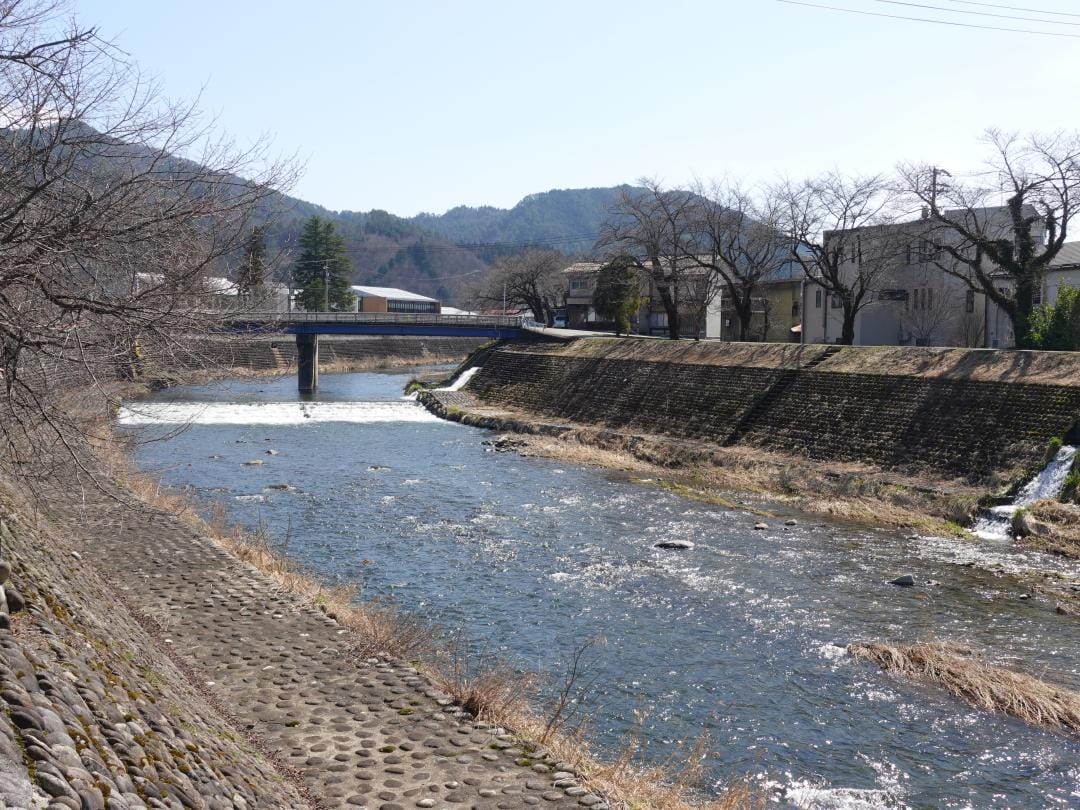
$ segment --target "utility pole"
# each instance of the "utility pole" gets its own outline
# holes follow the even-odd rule
[[[329,312],[329,264],[328,260],[324,260],[323,265],[323,277],[324,289],[323,304],[324,302],[323,311],[325,312]]]
[[[506,316],[507,312],[507,286],[504,280],[503,287],[503,294],[502,315]]]
[[[936,213],[937,207],[936,202],[938,186],[938,176],[941,175],[952,178],[952,176],[948,171],[934,166],[932,170],[931,203],[931,211]]]

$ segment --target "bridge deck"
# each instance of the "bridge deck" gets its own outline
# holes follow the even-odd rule
[[[328,312],[298,312],[282,313],[240,313],[229,320],[230,329],[272,331],[294,334],[414,335],[433,336],[468,336],[502,338],[518,337],[522,331],[537,324],[522,316],[453,315],[437,314]]]

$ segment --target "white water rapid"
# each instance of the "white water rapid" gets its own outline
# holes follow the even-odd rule
[[[1034,477],[1019,491],[1011,504],[993,507],[988,515],[979,519],[972,529],[972,533],[980,539],[1002,541],[1011,540],[1011,528],[1012,518],[1019,509],[1030,505],[1041,499],[1057,497],[1061,492],[1078,450],[1077,446],[1065,445],[1060,449],[1039,474]]]
[[[480,366],[474,366],[464,371],[447,387],[435,389],[441,391],[460,391],[464,386],[481,368]]]
[[[213,402],[144,402],[132,403],[121,408],[117,418],[120,425],[131,426],[171,424],[220,425],[299,425],[323,422],[368,423],[387,422],[438,422],[438,418],[416,403],[396,401],[314,402],[247,403]]]

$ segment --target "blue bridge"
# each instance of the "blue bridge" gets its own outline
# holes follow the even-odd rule
[[[227,319],[227,328],[233,331],[281,332],[296,335],[298,355],[298,383],[300,391],[306,393],[315,391],[318,381],[318,335],[323,334],[348,335],[392,335],[486,337],[496,339],[512,339],[520,337],[526,331],[542,331],[542,325],[522,316],[508,316],[335,312],[244,312]]]

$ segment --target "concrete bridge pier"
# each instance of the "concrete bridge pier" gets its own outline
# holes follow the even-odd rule
[[[298,385],[299,392],[303,394],[313,393],[317,389],[318,381],[318,334],[296,334],[297,353]]]

